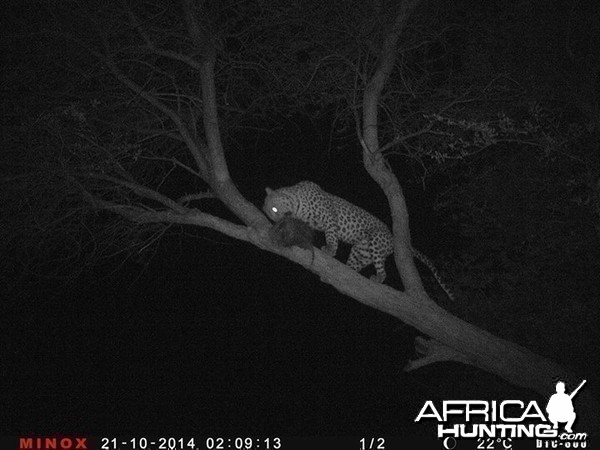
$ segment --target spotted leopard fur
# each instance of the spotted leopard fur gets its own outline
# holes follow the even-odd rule
[[[315,182],[303,181],[295,185],[274,190],[266,188],[267,195],[262,209],[272,221],[277,222],[287,215],[307,222],[312,228],[325,233],[326,245],[321,249],[332,256],[336,255],[339,240],[352,245],[347,265],[358,272],[372,263],[377,273],[370,278],[381,283],[386,279],[385,262],[386,258],[393,253],[393,237],[387,226],[380,220],[365,210],[341,198],[323,191]],[[421,261],[429,268],[440,285],[452,300],[453,295],[444,283],[431,261],[419,251],[413,249],[413,255]]]

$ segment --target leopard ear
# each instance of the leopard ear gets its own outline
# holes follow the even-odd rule
[[[268,187],[265,188],[267,195],[273,194],[271,193],[275,192]]]

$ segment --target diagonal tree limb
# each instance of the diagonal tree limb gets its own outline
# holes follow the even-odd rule
[[[99,174],[87,174],[88,177],[111,182],[128,188],[130,189],[138,195],[142,197],[156,201],[167,207],[175,212],[182,214],[188,210],[176,202],[161,194],[156,191],[133,182],[120,179],[109,175]]]

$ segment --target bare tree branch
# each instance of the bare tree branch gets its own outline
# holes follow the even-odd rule
[[[186,213],[186,209],[176,202],[162,195],[154,190],[145,187],[135,183],[119,179],[111,176],[100,174],[88,174],[89,177],[113,182],[114,183],[129,188],[137,194],[145,198],[154,200],[180,214]]]
[[[250,241],[249,230],[246,226],[234,224],[228,221],[209,214],[204,213],[196,209],[189,209],[181,207],[182,212],[178,213],[174,211],[154,211],[135,206],[119,204],[97,198],[93,200],[96,207],[111,211],[132,221],[139,223],[173,223],[199,226],[213,229],[233,238],[244,241]]]
[[[124,74],[110,57],[101,55],[96,53],[97,57],[103,61],[115,76],[116,78],[149,103],[168,116],[174,122],[188,149],[192,154],[202,176],[206,181],[208,178],[208,168],[204,157],[198,146],[197,142],[191,134],[183,120],[176,112],[160,101],[154,96],[146,91],[140,86]]]

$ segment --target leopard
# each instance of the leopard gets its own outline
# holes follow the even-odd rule
[[[275,189],[265,188],[266,194],[262,210],[273,222],[277,223],[286,217],[292,217],[307,223],[310,227],[325,234],[325,245],[320,249],[335,258],[340,241],[352,245],[346,264],[358,273],[372,263],[376,273],[370,277],[374,282],[383,283],[386,278],[385,261],[394,252],[393,236],[387,225],[368,211],[342,198],[325,191],[316,183],[306,180],[291,186]],[[431,261],[421,252],[411,247],[412,254],[430,269],[434,277],[452,301],[454,296]]]

